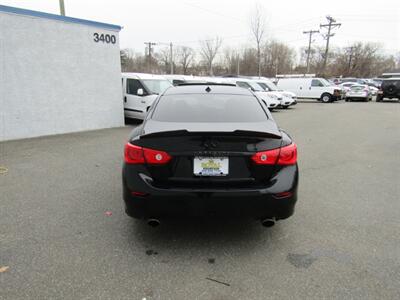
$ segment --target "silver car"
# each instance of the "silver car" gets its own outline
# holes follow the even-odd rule
[[[368,85],[362,85],[356,84],[352,86],[351,86],[349,90],[346,92],[345,99],[346,102],[356,100],[361,100],[366,102],[372,100],[372,92]]]

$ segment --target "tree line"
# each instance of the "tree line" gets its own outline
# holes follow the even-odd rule
[[[288,44],[278,40],[266,39],[266,22],[262,7],[258,3],[249,17],[249,30],[253,40],[253,45],[246,44],[235,46],[224,46],[223,38],[216,36],[200,40],[197,49],[186,46],[174,46],[172,56],[169,47],[159,48],[154,52],[144,54],[130,49],[121,49],[121,67],[123,72],[139,72],[163,74],[169,74],[171,69],[171,62],[175,74],[194,75],[256,75],[268,77],[273,77],[279,74],[305,74],[307,70],[306,64],[308,51],[308,47],[302,47],[298,53],[295,48]],[[383,72],[400,67],[400,52],[394,55],[385,54],[381,45],[377,43],[365,42],[355,42],[346,47],[331,47],[326,59],[326,66],[324,66],[326,49],[320,46],[314,46],[310,48],[309,59],[309,72],[324,77],[367,77],[380,76]]]

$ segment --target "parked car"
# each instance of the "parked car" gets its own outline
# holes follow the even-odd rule
[[[167,89],[156,101],[149,111],[144,122],[133,130],[125,147],[122,175],[123,195],[126,213],[131,217],[148,219],[149,225],[158,225],[163,217],[221,215],[228,216],[251,217],[261,221],[264,226],[272,226],[276,220],[288,218],[293,214],[297,198],[298,177],[297,148],[289,135],[278,127],[264,103],[249,90],[233,86],[213,84],[179,86]]]
[[[352,86],[358,84],[354,82],[344,82],[342,83],[341,83],[337,86],[340,86],[342,89],[344,93],[348,92]]]
[[[122,92],[124,104],[124,109],[125,117],[143,120],[149,107],[150,107],[159,94],[163,93],[168,88],[172,86],[172,84],[162,76],[142,73],[122,73]]]
[[[271,112],[274,109],[279,107],[281,103],[277,96],[273,94],[265,92],[263,88],[255,82],[252,80],[244,78],[224,78],[224,81],[233,83],[240,87],[251,90],[252,91],[265,102]]]
[[[296,94],[292,93],[292,92],[280,90],[272,81],[267,78],[262,77],[258,78],[257,77],[253,77],[254,81],[258,83],[266,92],[274,93],[277,96],[282,98],[280,107],[286,108],[290,106],[291,105],[293,105],[297,104],[297,98]]]
[[[346,102],[355,100],[370,101],[372,100],[372,93],[368,85],[365,85],[355,84],[350,87],[350,90],[346,92],[345,99]]]
[[[379,88],[380,88],[381,85],[383,80],[382,78],[373,78],[372,80],[378,89]]]
[[[376,101],[379,102],[385,99],[398,99],[400,102],[400,77],[398,78],[392,78],[384,79],[383,78],[382,83],[377,95]]]
[[[302,77],[300,78],[280,78],[277,84],[278,88],[283,90],[287,90],[296,94],[300,98],[307,98],[316,99],[326,103],[342,99],[342,91],[340,87],[331,85],[328,81],[323,78],[316,78]]]

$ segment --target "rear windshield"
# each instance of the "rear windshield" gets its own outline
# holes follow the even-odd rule
[[[213,94],[184,94],[182,95],[167,95],[162,97],[158,103],[153,114],[152,119],[165,122],[253,122],[265,121],[268,117],[255,96],[239,95]]]
[[[367,88],[364,86],[357,85],[353,85],[351,88],[351,90],[355,91],[359,91]]]

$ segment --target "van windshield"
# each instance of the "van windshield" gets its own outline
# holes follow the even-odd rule
[[[159,94],[163,93],[166,89],[172,86],[172,85],[168,80],[152,79],[146,79],[142,80],[142,82],[149,91],[153,94]]]
[[[324,86],[330,86],[333,84],[331,83],[325,79],[323,78],[318,79],[323,83]]]

